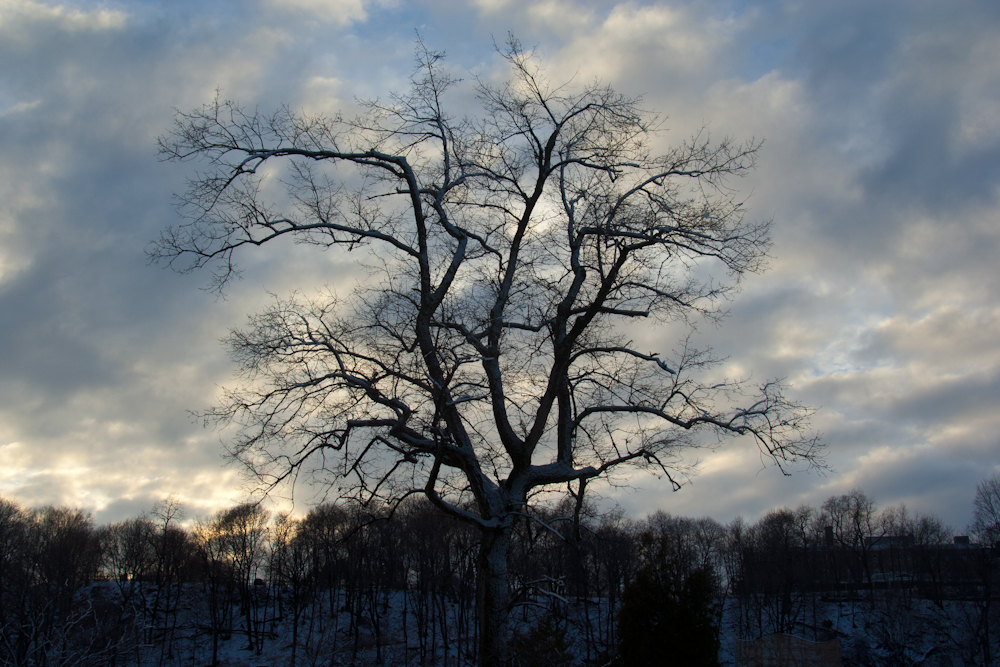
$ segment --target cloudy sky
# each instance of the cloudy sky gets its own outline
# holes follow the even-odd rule
[[[169,129],[175,109],[191,109],[211,99],[216,90],[250,105],[332,112],[407,84],[416,30],[460,73],[488,75],[502,67],[490,46],[511,31],[542,54],[551,79],[604,80],[668,116],[666,141],[680,141],[707,123],[712,135],[765,138],[758,171],[735,185],[749,196],[750,215],[774,219],[771,270],[748,279],[722,326],[701,326],[699,341],[728,357],[725,370],[758,378],[785,377],[795,397],[819,409],[814,424],[829,445],[827,475],[799,471],[788,478],[763,465],[752,444],[733,441],[714,452],[695,452],[700,472],[677,494],[655,479],[638,478],[636,490],[605,493],[637,515],[658,508],[681,514],[755,518],[773,506],[819,505],[826,497],[860,487],[883,506],[904,501],[913,510],[935,513],[959,530],[969,521],[975,483],[1000,469],[1000,80],[1000,3],[986,1],[589,2],[585,0],[218,0],[0,1],[0,493],[25,505],[67,504],[89,508],[100,522],[134,515],[173,493],[197,516],[242,497],[240,470],[224,466],[219,434],[194,422],[187,411],[207,408],[234,371],[218,339],[275,294],[345,278],[345,260],[295,248],[245,256],[245,277],[222,299],[206,291],[208,274],[180,275],[147,263],[144,251],[159,231],[179,220],[171,202],[195,166],[157,161],[156,137]]]

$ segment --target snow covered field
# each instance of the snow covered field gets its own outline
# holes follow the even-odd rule
[[[163,602],[156,623],[143,622],[141,608],[153,609],[158,593],[148,586],[141,597],[134,597],[131,609],[121,608],[118,588],[105,581],[87,589],[89,617],[82,613],[62,636],[64,652],[56,640],[48,653],[51,664],[101,664],[184,667],[212,665],[214,648],[216,664],[225,667],[352,665],[474,666],[475,626],[459,601],[442,597],[420,599],[419,592],[390,591],[360,600],[346,590],[327,591],[298,612],[297,625],[288,590],[280,594],[257,587],[258,596],[248,614],[237,602],[226,609],[226,630],[214,632],[209,599],[203,586],[185,584],[173,591],[173,602]],[[874,599],[861,596],[836,600],[820,596],[792,601],[807,610],[787,632],[811,641],[839,640],[844,665],[953,667],[985,664],[975,639],[982,616],[981,602],[950,600],[936,604],[901,591],[879,591]],[[606,599],[574,599],[536,595],[514,611],[514,647],[522,656],[519,665],[609,665],[614,649],[606,640],[614,634],[614,619]],[[764,607],[731,596],[725,605],[720,630],[720,665],[737,665],[739,631],[748,632],[748,622],[773,622]],[[116,607],[123,612],[119,620],[131,619],[123,631],[102,637],[100,625],[90,621]]]

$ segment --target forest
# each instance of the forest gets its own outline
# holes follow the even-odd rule
[[[257,503],[241,503],[203,519],[189,520],[177,499],[159,501],[146,515],[98,526],[86,511],[64,507],[24,508],[0,498],[0,660],[7,665],[130,665],[156,667],[191,665],[466,665],[475,662],[477,531],[419,500],[395,509],[331,503],[315,506],[302,516],[272,514]],[[956,536],[934,516],[912,514],[902,505],[881,508],[861,491],[831,497],[818,508],[774,509],[754,523],[678,517],[661,511],[636,520],[621,511],[569,504],[535,507],[519,518],[512,545],[509,580],[512,615],[511,659],[513,665],[740,665],[738,644],[781,632],[816,642],[840,640],[844,665],[996,664],[997,639],[995,517],[990,516],[1000,483],[995,477],[979,486],[970,537]]]

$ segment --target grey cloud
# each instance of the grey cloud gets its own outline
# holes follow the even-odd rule
[[[885,411],[888,418],[895,418],[904,423],[929,426],[940,423],[953,422],[960,422],[977,414],[994,410],[1000,403],[1000,371],[994,369],[993,372],[964,375],[957,378],[945,378],[937,381],[931,386],[924,386],[891,401]]]
[[[821,198],[806,206],[821,205],[825,208],[797,218],[810,224],[809,239],[830,252],[842,252],[845,263],[853,257],[868,260],[897,254],[900,241],[915,220],[927,215],[955,216],[975,205],[993,206],[1000,164],[996,134],[969,147],[957,144],[964,123],[960,108],[978,90],[995,89],[1000,67],[983,47],[996,39],[996,8],[979,2],[963,5],[964,11],[934,3],[915,3],[903,5],[884,3],[788,4],[771,11],[747,11],[739,38],[753,45],[759,32],[774,33],[795,44],[774,64],[783,75],[800,82],[810,106],[811,154],[814,165],[795,165],[822,169],[830,164],[840,164],[862,195],[857,201],[822,201],[823,191],[799,193]],[[781,178],[778,168],[769,178]]]
[[[671,115],[666,141],[682,140],[687,129],[709,120],[714,137],[733,131],[768,134],[758,174],[734,185],[749,196],[750,215],[776,218],[774,271],[749,278],[720,329],[702,324],[694,342],[712,347],[754,378],[787,377],[802,400],[824,409],[815,419],[828,438],[834,473],[783,476],[762,464],[745,442],[700,452],[704,472],[676,495],[655,479],[633,494],[613,495],[638,513],[658,507],[690,515],[757,516],[775,505],[815,504],[858,485],[885,505],[902,500],[962,525],[972,488],[1000,444],[986,434],[966,439],[967,428],[989,433],[998,395],[996,327],[1000,127],[988,121],[1000,67],[988,57],[1000,20],[996,4],[884,3],[571,3],[577,19],[554,30],[516,2],[497,12],[431,1],[368,6],[369,19],[339,28],[245,3],[119,3],[128,16],[119,26],[71,31],[58,20],[0,21],[0,270],[9,255],[23,262],[0,280],[0,398],[4,438],[54,458],[79,456],[94,478],[70,480],[59,469],[42,472],[15,492],[38,503],[92,497],[103,521],[123,517],[173,491],[203,510],[237,492],[233,471],[219,471],[219,435],[193,425],[184,410],[204,408],[231,371],[217,339],[267,299],[263,287],[279,292],[331,283],[342,288],[349,261],[295,246],[244,257],[248,277],[221,302],[199,291],[207,275],[180,276],[145,264],[145,243],[177,218],[169,198],[198,165],[157,163],[154,137],[169,128],[172,106],[187,109],[209,100],[214,90],[264,108],[321,104],[324,91],[334,91],[337,106],[404,86],[411,64],[413,28],[419,28],[431,47],[448,51],[456,73],[490,73],[497,64],[489,40],[512,30],[547,54],[553,67],[590,82],[589,50],[623,65],[611,83]],[[670,9],[674,24],[659,33],[608,26],[649,9]],[[669,350],[683,332],[674,328],[649,345]],[[676,49],[678,34],[696,40],[697,58]],[[883,450],[897,456],[883,469],[867,454]],[[122,475],[125,461],[146,480],[132,484]]]
[[[903,452],[900,456],[894,456],[884,465],[872,465],[859,468],[851,478],[855,487],[862,489],[883,507],[902,502],[912,511],[936,515],[960,533],[970,519],[975,483],[970,484],[968,480],[978,481],[983,475],[984,469],[975,462],[956,457],[951,457],[933,450],[920,449]],[[843,494],[851,489],[837,490]]]
[[[2,101],[0,173],[10,175],[0,187],[20,196],[0,198],[0,263],[10,254],[23,258],[23,267],[0,276],[0,384],[1,446],[19,442],[16,459],[29,468],[22,476],[0,479],[0,489],[32,503],[87,503],[109,518],[137,499],[153,500],[172,492],[189,495],[203,510],[241,492],[232,470],[223,470],[219,434],[204,430],[185,411],[207,408],[232,370],[217,339],[266,299],[261,286],[283,291],[306,276],[335,282],[344,273],[337,263],[293,247],[267,258],[248,256],[248,282],[235,286],[223,302],[199,291],[207,276],[182,276],[146,264],[144,251],[151,238],[177,220],[170,194],[182,191],[191,166],[157,162],[155,136],[169,128],[173,107],[187,108],[208,101],[215,86],[278,106],[306,78],[330,67],[311,63],[303,44],[277,26],[263,26],[245,7],[178,3],[169,10],[132,4],[124,22],[75,32],[66,28],[59,12],[36,11],[31,17],[3,15],[0,55]]]

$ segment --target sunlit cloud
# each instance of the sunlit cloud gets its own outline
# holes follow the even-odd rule
[[[658,508],[681,514],[755,518],[775,505],[820,504],[826,496],[860,487],[884,505],[903,501],[962,526],[976,482],[997,465],[1000,391],[1000,273],[995,266],[1000,243],[1000,16],[986,2],[936,8],[932,3],[711,3],[476,0],[470,3],[261,0],[232,13],[223,5],[164,10],[129,0],[110,4],[0,0],[0,304],[0,492],[28,504],[66,503],[87,506],[107,520],[135,514],[173,493],[196,513],[209,513],[244,494],[237,469],[221,467],[225,433],[205,429],[188,411],[204,410],[232,380],[232,366],[218,340],[276,294],[351,291],[359,276],[353,256],[292,245],[244,254],[245,278],[221,300],[200,290],[208,276],[181,276],[146,264],[143,251],[150,239],[178,219],[171,198],[202,165],[157,162],[156,136],[169,130],[174,108],[189,110],[220,96],[269,112],[282,104],[311,113],[354,112],[362,100],[402,88],[411,69],[414,29],[450,56],[449,69],[458,78],[500,81],[506,73],[492,46],[510,31],[545,57],[541,72],[555,83],[607,83],[662,113],[662,129],[651,148],[662,151],[704,129],[711,137],[764,138],[757,171],[732,185],[752,218],[773,219],[774,246],[767,273],[746,277],[721,326],[698,321],[693,344],[710,346],[721,359],[713,378],[785,379],[796,398],[819,409],[813,423],[829,444],[830,473],[780,475],[749,441],[692,451],[682,462],[698,466],[681,492],[644,473],[600,492],[638,514]],[[637,344],[667,354],[689,330],[677,323],[635,332]],[[475,109],[474,90],[458,88],[452,100],[459,115]]]
[[[18,39],[18,28],[29,28],[34,24],[48,23],[56,25],[59,29],[72,32],[79,31],[93,31],[116,30],[125,27],[128,16],[125,12],[118,10],[100,9],[92,11],[85,11],[67,7],[62,4],[54,5],[34,0],[0,0],[0,35],[4,35],[6,39]]]
[[[266,5],[276,11],[291,12],[298,12],[320,21],[344,25],[357,21],[361,21],[367,18],[366,4],[373,4],[364,0],[262,0]],[[388,4],[384,2],[380,4]]]

